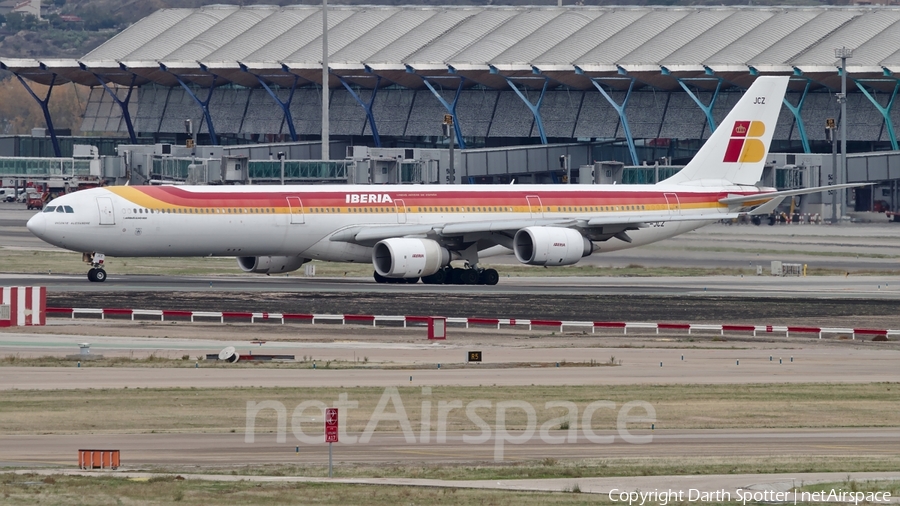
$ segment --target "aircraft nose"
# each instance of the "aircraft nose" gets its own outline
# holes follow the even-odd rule
[[[31,233],[40,238],[43,238],[44,236],[46,225],[46,219],[43,212],[39,212],[29,219],[27,223],[27,227]]]

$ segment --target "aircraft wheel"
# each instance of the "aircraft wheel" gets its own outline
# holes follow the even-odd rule
[[[450,273],[449,280],[449,284],[464,284],[462,278],[465,269],[459,268],[453,268]]]
[[[385,277],[381,275],[376,271],[373,275],[374,278],[377,283],[384,283],[388,282],[388,278]]]
[[[477,284],[479,279],[479,273],[473,269],[464,269],[460,276],[460,280],[461,284],[472,285]]]
[[[751,219],[752,224],[757,226],[761,225],[761,218],[758,216],[752,216]]]
[[[479,283],[486,285],[496,285],[499,280],[499,273],[494,269],[487,269],[482,271],[479,277]]]
[[[441,269],[431,275],[433,280],[434,284],[443,284],[447,283],[448,273],[446,269]]]
[[[94,274],[94,281],[99,282],[104,282],[107,278],[107,274],[104,269],[100,268],[98,268]]]
[[[93,268],[88,271],[87,276],[88,280],[91,282],[95,282],[97,281],[96,277],[96,273],[97,269]]]
[[[418,283],[419,279],[418,277],[414,277],[410,278],[403,278],[404,281],[409,284],[414,284]]]
[[[775,225],[777,220],[775,216],[771,216],[770,215],[768,224],[771,226],[773,226]]]

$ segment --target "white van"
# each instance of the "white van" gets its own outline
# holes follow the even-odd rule
[[[16,190],[13,188],[0,188],[0,201],[7,202],[13,202],[16,200],[17,196]]]

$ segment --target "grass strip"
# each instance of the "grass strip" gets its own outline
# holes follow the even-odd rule
[[[479,399],[495,406],[502,401],[521,400],[535,407],[538,425],[570,415],[566,408],[545,408],[547,402],[570,401],[578,408],[576,423],[587,405],[598,400],[613,401],[618,409],[630,401],[645,401],[655,410],[655,429],[718,429],[892,427],[900,425],[896,410],[900,396],[900,383],[871,383],[863,384],[780,384],[722,385],[627,385],[608,388],[592,386],[432,387],[430,393],[414,387],[399,387],[393,400],[390,391],[380,388],[201,388],[33,390],[6,390],[0,398],[0,425],[6,434],[157,433],[162,432],[244,433],[248,404],[270,401],[284,405],[288,416],[303,401],[319,401],[333,406],[342,398],[360,403],[358,408],[345,410],[347,431],[362,432],[381,401],[386,403],[386,412],[396,412],[394,404],[401,403],[413,428],[419,426],[426,406],[432,421],[436,421],[438,403],[459,401],[462,408]],[[446,416],[447,431],[480,431],[463,409],[454,409]],[[616,429],[616,409],[597,409],[592,419],[595,430]],[[275,409],[262,409],[255,418],[257,432],[274,432],[278,423]],[[311,411],[297,421],[307,435],[322,432],[320,415]],[[505,424],[511,430],[525,428],[528,416],[520,409],[507,410]],[[487,424],[494,424],[496,409],[481,409],[479,413]],[[377,431],[400,431],[398,422],[379,422]],[[643,417],[643,409],[632,414]]]

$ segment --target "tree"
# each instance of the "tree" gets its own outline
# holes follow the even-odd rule
[[[0,134],[29,134],[32,128],[46,126],[43,114],[40,108],[18,80],[13,78],[0,81]],[[79,87],[73,84],[63,84],[54,87],[49,104],[50,113],[56,128],[71,128],[73,132],[79,132],[89,90],[84,87]],[[26,81],[38,96],[43,99],[46,95],[47,87],[30,81]]]
[[[7,28],[14,31],[29,30],[34,30],[39,23],[39,20],[32,14],[16,12],[11,12],[6,16]]]

